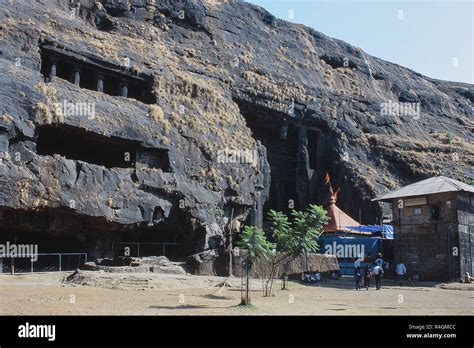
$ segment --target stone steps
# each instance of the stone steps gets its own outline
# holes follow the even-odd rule
[[[131,278],[122,278],[118,286],[122,289],[129,290],[140,290],[151,289],[154,287],[150,285],[150,279],[144,278],[133,278],[129,277]]]

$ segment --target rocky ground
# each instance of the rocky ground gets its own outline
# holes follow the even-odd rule
[[[305,285],[290,281],[289,290],[279,290],[279,282],[275,282],[275,297],[263,298],[260,280],[253,280],[252,298],[255,308],[240,308],[240,278],[229,279],[214,277],[183,275],[145,274],[122,274],[84,271],[67,281],[63,280],[72,273],[55,273],[11,276],[7,275],[0,275],[0,314],[5,315],[87,315],[279,315],[458,315],[472,315],[474,308],[474,285],[460,284],[450,284],[420,283],[416,286],[408,286],[400,287],[387,280],[379,292],[374,289],[354,291],[352,277],[336,281],[326,280],[315,285]],[[230,286],[221,286],[225,280]]]

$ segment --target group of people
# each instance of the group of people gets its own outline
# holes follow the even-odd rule
[[[361,274],[360,260],[356,260],[354,264],[354,275],[355,279],[356,291],[361,290],[361,281],[363,277],[363,286],[368,290],[370,286],[372,276],[375,280],[376,291],[381,289],[381,280],[384,273],[384,267],[383,269],[384,262],[381,255],[379,254],[371,270],[367,264],[364,268],[363,274]],[[398,277],[400,287],[402,285],[402,281],[405,276],[407,272],[405,265],[400,260],[396,268],[396,273]]]
[[[304,282],[316,282],[321,281],[321,276],[319,272],[304,272],[303,274],[302,272],[301,280]]]

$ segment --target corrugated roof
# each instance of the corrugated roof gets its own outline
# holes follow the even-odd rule
[[[423,180],[410,185],[405,186],[397,190],[389,192],[383,195],[377,197],[372,201],[382,201],[405,197],[418,196],[446,192],[466,191],[474,193],[474,187],[456,180],[441,176],[438,176]]]

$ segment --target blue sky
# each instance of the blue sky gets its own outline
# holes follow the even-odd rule
[[[351,0],[246,0],[250,2],[262,6],[277,17],[297,23],[308,25],[329,36],[343,40],[355,46],[360,47],[367,53],[412,69],[427,76],[444,80],[474,83],[474,0],[431,0],[405,1],[371,0],[367,1]]]

